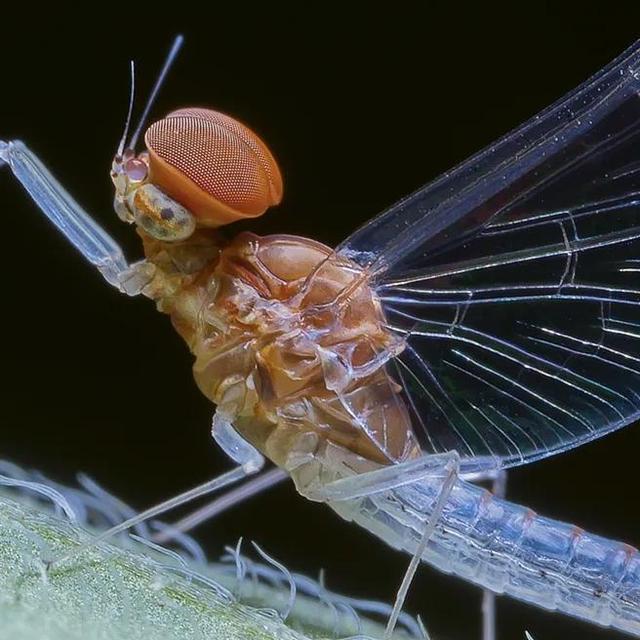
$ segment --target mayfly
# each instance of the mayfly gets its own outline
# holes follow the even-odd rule
[[[127,124],[111,168],[117,216],[136,227],[146,258],[130,265],[114,240],[74,201],[23,142],[0,142],[0,157],[59,230],[111,284],[128,295],[146,295],[168,316],[195,356],[194,376],[203,393],[215,404],[212,436],[238,467],[117,527],[107,535],[261,471],[266,457],[278,467],[234,492],[236,500],[288,474],[303,497],[328,503],[337,513],[413,556],[386,631],[391,632],[420,560],[499,593],[640,636],[640,556],[633,548],[539,516],[477,486],[478,479],[499,480],[504,471],[588,442],[634,421],[640,414],[640,129],[640,43],[636,45],[572,93],[490,147],[378,215],[334,249],[310,239],[288,235],[257,236],[246,231],[230,239],[220,228],[237,220],[258,216],[282,198],[283,182],[276,161],[264,143],[246,126],[219,112],[194,107],[175,111],[145,129],[145,151],[135,151],[153,100],[182,41],[176,40],[135,131],[128,137],[133,101],[133,81]],[[491,619],[485,625],[486,639],[496,633]]]

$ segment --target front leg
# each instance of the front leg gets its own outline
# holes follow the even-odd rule
[[[56,227],[87,260],[98,269],[107,282],[125,292],[124,282],[131,279],[139,270],[136,266],[130,267],[125,258],[122,249],[110,235],[96,223],[53,176],[35,154],[30,151],[21,141],[11,141],[7,142],[0,140],[0,166],[7,164],[15,176],[42,211]]]

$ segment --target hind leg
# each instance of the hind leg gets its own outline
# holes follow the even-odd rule
[[[496,595],[493,591],[483,589],[482,606],[482,640],[496,640]],[[501,470],[491,475],[489,475],[485,478],[480,478],[480,480],[486,479],[492,481],[492,491],[495,496],[499,498],[504,498],[506,494],[507,480],[507,471]]]
[[[461,460],[455,451],[443,454],[430,455],[414,460],[347,477],[309,490],[305,495],[310,499],[331,502],[356,499],[394,490],[400,487],[435,479],[442,480],[433,508],[396,596],[394,606],[385,631],[385,640],[391,637],[412,581],[432,535],[458,477],[473,481],[491,479],[498,483],[502,481],[503,476],[493,460],[482,461],[476,460],[471,461]],[[494,628],[494,604],[490,599],[487,603],[488,616],[485,625]],[[484,640],[492,640],[491,636],[485,636]]]
[[[482,618],[482,640],[496,640],[496,594],[489,590],[483,590],[482,605],[481,604]],[[499,498],[504,498],[506,494],[507,480],[507,471],[500,469],[469,474],[463,477],[466,481],[477,483],[484,482],[491,482],[491,490],[494,495]]]

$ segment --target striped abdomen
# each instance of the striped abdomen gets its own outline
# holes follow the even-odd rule
[[[640,637],[640,556],[637,550],[627,545],[587,533],[574,526],[539,516],[525,508],[498,498],[476,486],[458,479],[422,560],[443,571],[454,574],[498,593],[503,593],[547,609],[556,610],[594,623],[619,629]],[[348,503],[336,503],[331,506],[342,516],[368,529],[393,547],[414,553],[440,489],[441,480],[400,488],[395,491]]]

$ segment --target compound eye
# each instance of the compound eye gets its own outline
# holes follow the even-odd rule
[[[133,214],[135,222],[151,236],[161,241],[182,241],[192,235],[196,227],[196,221],[193,215],[184,207],[170,198],[153,184],[145,184],[133,191],[127,199],[128,205]]]
[[[162,188],[169,195],[189,208],[202,225],[217,227],[237,220],[259,216],[269,207],[281,201],[283,188],[281,175],[276,161],[262,140],[248,128],[226,115],[211,110],[194,108],[176,111],[151,126],[146,132],[145,141],[149,152],[150,180]]]

